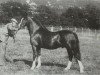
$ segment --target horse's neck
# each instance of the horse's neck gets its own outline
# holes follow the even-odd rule
[[[41,23],[36,17],[34,20],[40,27],[40,29],[43,29],[48,31],[48,29],[43,25]]]
[[[29,18],[29,21],[27,22],[29,22],[27,26],[27,27],[29,31],[29,33],[30,35],[34,33],[40,28],[33,20]]]
[[[38,21],[36,20],[32,21],[34,20],[29,17],[28,18],[28,23],[30,24],[27,24],[27,29],[28,27],[29,33],[30,35],[35,33],[37,30],[41,30],[47,32],[49,32],[49,30]]]

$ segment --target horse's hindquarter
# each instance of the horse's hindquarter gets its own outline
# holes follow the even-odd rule
[[[59,32],[61,38],[61,42],[63,46],[64,45],[71,43],[72,41],[77,42],[79,41],[76,33],[73,32],[68,30],[63,30]]]

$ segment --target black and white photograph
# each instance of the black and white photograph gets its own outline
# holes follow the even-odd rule
[[[100,75],[100,0],[0,0],[0,75]]]

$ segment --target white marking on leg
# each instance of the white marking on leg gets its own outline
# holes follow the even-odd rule
[[[38,63],[36,68],[39,68],[41,65],[41,57],[40,55],[37,59]]]
[[[80,73],[84,73],[84,68],[82,62],[78,60],[78,62],[80,69]]]
[[[36,57],[32,64],[31,71],[32,69],[33,71],[36,66]]]
[[[71,67],[72,63],[71,61],[68,61],[68,64],[66,68],[64,69],[68,71]]]

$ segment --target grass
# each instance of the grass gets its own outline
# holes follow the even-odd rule
[[[51,50],[43,49],[42,50],[41,56],[42,64],[41,68],[33,70],[34,71],[30,70],[30,66],[28,65],[31,63],[20,61],[18,61],[14,63],[6,62],[6,65],[0,67],[0,73],[3,75],[38,75],[45,74],[43,75],[54,74],[58,74],[75,75],[100,75],[100,45],[99,47],[100,43],[100,39],[95,39],[95,37],[91,37],[87,36],[83,37],[84,36],[80,33],[78,33],[79,38],[80,42],[80,48],[82,56],[82,61],[84,65],[85,69],[85,73],[84,74],[80,74],[79,71],[79,67],[77,63],[73,60],[73,64],[71,68],[68,72],[63,69],[67,66],[68,60],[68,56],[67,52],[65,48],[59,48],[55,50]],[[30,61],[32,61],[32,51],[31,46],[29,42],[29,38],[28,31],[26,30],[20,30],[17,35],[16,38],[16,43],[13,43],[12,39],[10,37],[9,41],[9,45],[8,43],[6,58],[10,60],[11,62],[14,59],[24,59]],[[26,64],[27,63],[29,64]]]

